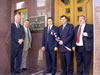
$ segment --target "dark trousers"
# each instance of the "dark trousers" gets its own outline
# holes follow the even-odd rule
[[[16,48],[12,49],[11,50],[11,63],[10,61],[11,65],[11,71],[12,73],[16,72],[20,72],[21,63],[22,59],[22,48],[14,49]],[[15,63],[15,61],[16,61],[16,62]]]
[[[76,49],[76,53],[77,67],[77,75],[89,75],[90,66],[91,62],[91,58],[92,52],[90,50],[89,52],[84,50],[86,49],[82,46],[80,47],[77,46]]]
[[[56,73],[57,65],[57,52],[53,50],[49,50],[47,47],[45,54],[46,58],[46,64],[47,68],[46,72]]]
[[[73,56],[72,52],[60,52],[61,62],[62,74],[63,75],[73,75]]]

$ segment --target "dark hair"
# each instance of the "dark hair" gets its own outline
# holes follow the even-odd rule
[[[62,15],[60,18],[60,19],[64,17],[67,19],[69,18],[65,15]]]
[[[48,17],[47,20],[50,19],[53,21],[53,18],[52,17]]]

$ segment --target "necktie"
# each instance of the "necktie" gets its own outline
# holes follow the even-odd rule
[[[49,36],[50,30],[50,26],[48,26],[47,33],[47,43],[49,40]]]
[[[30,43],[30,39],[29,28],[27,28],[27,33],[29,41]]]
[[[50,26],[48,26],[48,35],[50,31]]]
[[[77,36],[77,43],[81,42],[80,41],[80,37],[82,25],[80,25]]]
[[[64,24],[62,29],[64,30],[65,26],[65,24]]]
[[[18,23],[17,26],[18,30],[20,27]]]
[[[20,28],[19,24],[17,24],[17,28],[20,35]]]

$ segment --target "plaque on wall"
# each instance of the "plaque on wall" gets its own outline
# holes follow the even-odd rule
[[[47,23],[46,22],[46,16],[34,16],[29,18],[30,20],[30,28],[31,32],[42,32]]]

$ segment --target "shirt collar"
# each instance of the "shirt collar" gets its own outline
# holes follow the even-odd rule
[[[16,23],[16,22],[14,22],[16,26],[17,28],[19,24]]]
[[[85,26],[87,24],[83,23],[85,24],[81,24],[79,25]]]
[[[27,28],[25,25],[23,26],[26,28]]]
[[[68,24],[66,23],[62,25],[66,26]]]
[[[47,26],[51,28],[49,29],[51,29],[53,25],[52,25]]]

